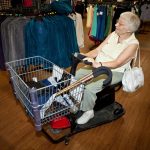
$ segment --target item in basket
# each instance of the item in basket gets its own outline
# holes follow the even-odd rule
[[[37,79],[37,77],[33,77],[32,79],[33,81],[38,82]]]
[[[70,108],[70,109],[73,112],[75,112],[79,109],[76,106],[74,101],[69,96],[69,92],[68,94],[66,93],[59,96],[55,97],[55,93],[57,93],[60,89],[59,90],[60,84],[62,89],[63,89],[64,83],[59,84],[59,87],[57,87],[58,83],[56,82],[55,78],[51,77],[52,78],[48,77],[50,78],[46,79],[37,82],[33,81],[27,82],[26,84],[31,88],[35,87],[36,89],[43,88],[39,91],[38,92],[38,104],[39,106],[41,119],[43,119],[45,116],[45,111],[50,112],[48,111],[51,106],[53,106],[53,102],[58,102],[59,104],[56,108],[58,109],[56,110],[62,109],[62,107],[60,108],[60,103],[63,107]],[[45,88],[44,88],[45,86],[49,86]],[[52,83],[49,81],[53,81]]]
[[[57,81],[57,77],[50,77],[47,79],[41,80],[40,82],[46,86],[52,85],[56,87],[57,87],[58,83],[62,88],[66,88],[64,87],[69,86],[70,82],[69,80],[67,81],[67,79],[63,80],[62,81],[63,77],[61,80]],[[64,80],[65,82],[63,82]],[[65,81],[65,80],[66,80],[66,81]]]
[[[54,101],[56,104],[56,101],[59,105],[56,107],[55,105],[55,108],[58,112],[58,109],[60,112],[62,108],[61,106],[60,108],[60,103],[62,107],[63,106],[63,108],[67,108],[71,110],[69,111],[75,112],[79,109],[77,107],[71,98],[70,99],[68,94],[66,94],[55,97],[56,95],[56,91],[55,93],[50,96],[51,97],[45,96],[47,97],[43,96],[42,99],[43,97],[43,101],[46,100],[46,104],[45,102],[44,105],[41,107],[40,112],[41,119],[42,119],[46,116],[45,115],[49,114],[47,113],[52,111],[50,111],[52,107],[53,108],[54,108],[53,105]],[[41,99],[41,97],[39,98]],[[41,100],[39,101],[41,102]]]
[[[41,79],[40,83],[45,85],[46,86],[51,85],[49,81],[46,79],[42,80]]]
[[[57,77],[49,77],[47,80],[54,86],[56,87],[58,83],[57,82]]]
[[[43,85],[42,83],[38,81],[39,82],[32,81],[26,82],[26,84],[31,88],[35,87],[37,89],[44,87],[44,83]]]

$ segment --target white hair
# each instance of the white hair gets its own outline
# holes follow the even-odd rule
[[[139,17],[135,14],[131,12],[124,12],[119,16],[122,17],[125,21],[127,26],[130,32],[134,32],[137,31],[140,25],[140,21]]]

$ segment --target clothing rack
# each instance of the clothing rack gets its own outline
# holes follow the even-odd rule
[[[114,5],[118,7],[132,7],[136,4],[135,3],[134,1],[129,1],[117,2],[116,0],[108,1],[99,1],[97,0],[88,4],[93,5],[97,4],[102,5],[110,5],[110,6]],[[148,1],[149,1],[150,0],[148,0]]]
[[[16,7],[11,7],[7,9],[0,9],[0,16],[4,16],[2,15],[9,16],[18,16],[16,17],[21,16],[43,16],[48,15],[55,14],[55,12],[51,10],[50,6],[47,4],[43,2],[45,1],[41,0],[35,0],[34,3],[35,4],[31,7],[25,7],[22,5],[16,5]]]
[[[13,11],[15,12],[8,11],[2,12],[4,11],[0,11],[0,16],[9,16],[7,17],[12,16],[16,17],[27,16],[36,16],[34,17],[38,16],[36,17],[41,16],[54,15],[57,13],[53,11],[44,12],[46,11],[40,12],[41,13],[34,11],[36,12],[21,12],[23,13],[19,12],[17,12]]]
[[[12,8],[5,10],[0,10],[0,16],[17,16],[15,17],[24,16],[41,16],[52,15],[56,14],[56,12],[52,10],[51,9],[48,5],[44,5],[39,9],[35,8],[37,7],[23,8],[25,7]]]

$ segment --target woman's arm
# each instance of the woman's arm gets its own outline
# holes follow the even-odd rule
[[[110,34],[97,48],[87,53],[83,54],[84,55],[90,58],[95,58],[98,54],[100,50],[101,52],[102,47],[106,44],[107,44],[108,40],[110,36]]]
[[[135,57],[136,51],[138,47],[138,44],[133,44],[129,46],[114,60],[115,61],[103,62],[102,61],[102,66],[105,66],[110,68],[113,69],[117,68],[125,64]],[[93,67],[97,67],[96,68],[101,66],[101,63],[95,62],[94,60],[93,65]]]

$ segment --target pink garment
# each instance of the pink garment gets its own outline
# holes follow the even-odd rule
[[[26,7],[32,7],[32,0],[24,0],[23,2],[23,6]]]

